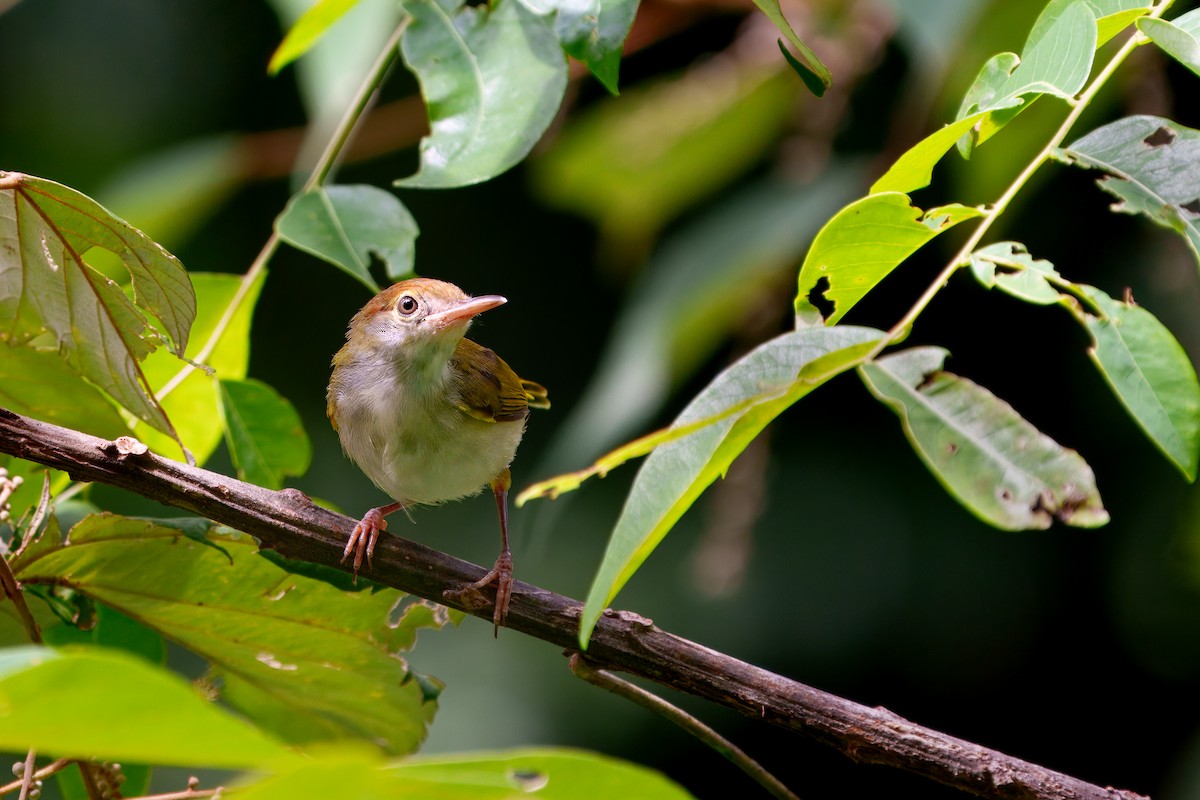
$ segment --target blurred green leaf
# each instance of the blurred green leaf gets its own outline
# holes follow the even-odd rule
[[[271,489],[282,489],[285,476],[302,476],[311,462],[312,448],[299,416],[292,404],[267,384],[252,379],[240,380],[219,380],[220,403],[228,447],[239,477],[243,480]]]
[[[1094,338],[1089,354],[1126,409],[1151,440],[1190,481],[1197,477],[1197,460],[1200,455],[1200,384],[1187,353],[1166,327],[1147,311],[1129,302],[1116,301],[1100,290],[1087,285],[1076,285],[1095,309],[1071,307]]]
[[[935,208],[925,212],[911,204],[907,195],[897,192],[886,192],[867,196],[845,207],[823,227],[814,240],[800,270],[795,305],[797,326],[833,325],[894,269],[928,241],[962,221],[980,216],[982,212],[977,209],[956,205]],[[827,315],[819,308],[814,301],[833,306]]]
[[[964,378],[941,370],[947,351],[936,346],[909,349],[861,366],[860,373],[869,391],[900,415],[906,435],[915,451],[945,489],[966,508],[988,524],[1007,530],[1046,529],[1055,520],[1078,527],[1097,527],[1109,521],[1097,490],[1092,470],[1076,452],[1063,447],[1036,429],[1011,407],[984,388]]]
[[[139,363],[165,339],[177,354],[185,348],[196,309],[194,292],[182,264],[152,240],[84,195],[58,183],[18,173],[0,172],[0,319],[10,320],[0,330],[0,340],[24,341],[48,331],[72,368],[110,395],[131,413],[162,431],[173,431],[164,411],[151,394]],[[94,247],[116,254],[132,278],[132,299],[86,264],[82,256]],[[146,313],[157,319],[162,330],[151,327]]]
[[[418,225],[408,210],[394,194],[370,185],[318,187],[293,197],[276,221],[275,227],[282,239],[297,248],[333,264],[357,279],[373,292],[380,290],[369,271],[371,253],[384,261],[388,278],[398,280],[411,274],[415,255],[415,241],[419,233]]]
[[[1131,214],[1142,213],[1156,223],[1182,234],[1195,256],[1200,262],[1200,188],[1195,177],[1200,173],[1200,132],[1160,117],[1139,115],[1124,118],[1094,130],[1063,149],[1065,156],[1080,166],[1102,169],[1111,175],[1098,181],[1099,187],[1119,198],[1111,210]]]
[[[29,646],[0,650],[0,749],[22,752],[30,748],[52,756],[228,768],[255,767],[292,760],[289,750],[231,713],[203,699],[183,679],[134,656],[96,647],[68,647],[60,650]]]
[[[248,288],[223,330],[207,363],[216,373],[215,377],[195,369],[162,400],[162,405],[176,422],[180,437],[202,465],[212,453],[223,436],[216,382],[218,378],[240,379],[245,377],[249,359],[250,330],[255,306],[267,275],[263,271]],[[241,288],[242,277],[230,274],[192,273],[191,277],[197,294],[197,314],[187,355],[194,358],[216,330],[224,312]],[[143,369],[151,385],[160,389],[180,371],[181,362],[157,351],[147,358]],[[136,437],[158,453],[169,452],[170,440],[148,426],[140,424],[133,429]]]
[[[981,111],[946,125],[926,137],[906,151],[870,188],[871,195],[886,192],[911,192],[928,186],[932,178],[932,169],[957,141],[990,112]]]
[[[358,2],[358,0],[317,0],[295,23],[272,55],[268,67],[268,72],[273,75],[304,54],[322,37],[324,33]]]
[[[1097,48],[1105,44],[1139,18],[1149,13],[1152,0],[1090,0],[1089,4],[1092,8],[1097,18],[1098,33]]]
[[[999,242],[979,249],[970,255],[970,267],[977,280],[987,288],[997,287],[1009,294],[1030,303],[1047,305],[1062,302],[1062,294],[1050,281],[1056,279],[1061,280],[1052,263],[1043,259],[1035,259],[1029,254],[1024,245],[1016,242]]]
[[[1049,94],[1069,100],[1082,89],[1090,73],[1098,35],[1096,18],[1085,0],[1052,0],[1038,17],[1019,57],[1012,53],[999,53],[987,61],[965,96],[956,119],[963,119],[984,110],[989,112],[959,144],[960,151],[968,158],[975,145],[983,143],[1029,105],[1038,95]]]
[[[625,40],[638,8],[638,0],[520,0],[524,5],[536,14],[555,13],[555,31],[565,52],[583,63],[611,94],[618,95],[618,80],[620,61]]]
[[[580,642],[585,649],[596,620],[627,581],[708,485],[724,474],[734,459],[776,416],[829,379],[856,364],[884,335],[878,330],[848,326],[811,328],[783,334],[758,347],[719,374],[679,415],[671,427],[680,427],[711,418],[714,422],[687,437],[658,447],[644,462],[635,479],[587,597],[581,621]],[[720,416],[729,407],[740,407],[739,413]]]
[[[128,429],[116,408],[102,393],[87,382],[66,363],[56,350],[25,346],[6,345],[0,341],[0,405],[10,410],[36,419],[110,439],[127,433]]]
[[[415,175],[394,182],[399,186],[421,188],[447,188],[478,183],[499,175],[523,159],[538,141],[556,115],[567,85],[567,63],[549,18],[535,15],[517,0],[499,0],[490,6],[464,6],[457,0],[407,0],[402,4],[412,19],[401,41],[401,52],[408,67],[418,76],[428,109],[431,132],[420,144],[420,168]]]
[[[1137,28],[1152,40],[1164,51],[1194,73],[1200,76],[1200,9],[1196,9],[1170,21],[1154,18],[1138,19]]]
[[[729,58],[626,90],[619,100],[608,98],[569,119],[551,148],[531,161],[536,191],[549,203],[595,220],[604,235],[617,244],[641,248],[665,224],[745,171],[779,138],[794,111],[795,83],[784,73],[741,64]]]
[[[415,600],[397,616],[403,593],[393,591],[343,593],[320,581],[290,574],[258,555],[253,541],[242,535],[210,534],[220,550],[195,542],[173,528],[112,515],[94,515],[73,527],[68,545],[12,563],[20,581],[40,583],[69,582],[72,587],[127,614],[210,661],[225,702],[283,740],[302,744],[346,738],[364,739],[388,753],[408,753],[419,745],[434,707],[398,654],[414,645],[418,627],[443,625],[445,614]]]
[[[796,54],[790,53],[781,40],[778,44],[781,51],[792,68],[799,75],[811,92],[818,97],[822,97],[825,91],[832,86],[832,76],[828,69],[808,46],[799,38],[782,12],[779,0],[754,0],[755,4],[787,39],[796,50]]]

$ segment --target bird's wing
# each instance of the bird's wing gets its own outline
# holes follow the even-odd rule
[[[519,421],[527,416],[529,407],[545,408],[549,406],[545,389],[538,384],[520,379],[507,363],[491,350],[465,338],[459,342],[451,361],[451,366],[460,408],[477,419],[494,422]]]

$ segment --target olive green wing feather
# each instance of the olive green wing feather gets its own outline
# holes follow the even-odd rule
[[[549,408],[546,390],[538,384],[520,379],[506,362],[491,350],[467,339],[463,339],[459,343],[451,360],[453,379],[459,406],[463,411],[480,420],[495,422],[519,421],[527,417],[529,407]]]

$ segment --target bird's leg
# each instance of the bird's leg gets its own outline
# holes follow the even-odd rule
[[[356,576],[365,556],[370,569],[374,549],[380,532],[387,529],[386,515],[405,507],[403,502],[395,502],[385,506],[370,509],[355,526],[349,538],[343,553],[342,564],[354,551],[353,569]]]
[[[511,482],[510,470],[506,469],[490,483],[495,499],[500,522],[502,547],[493,567],[484,577],[468,586],[463,590],[479,589],[496,582],[496,596],[493,615],[494,629],[494,636],[498,636],[498,627],[506,622],[513,581],[513,562],[508,542],[507,523],[508,519],[507,506],[507,497]]]

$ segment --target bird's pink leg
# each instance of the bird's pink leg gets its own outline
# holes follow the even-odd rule
[[[341,560],[343,564],[353,551],[354,552],[353,569],[357,576],[365,555],[369,569],[377,539],[381,531],[388,529],[385,516],[404,507],[404,503],[396,502],[385,506],[370,509],[355,526],[348,540]]]
[[[496,586],[496,596],[493,615],[494,635],[498,636],[498,627],[506,622],[513,584],[513,561],[509,547],[507,529],[507,495],[512,482],[510,473],[507,468],[490,483],[496,502],[501,528],[502,548],[493,568],[479,580],[465,587],[463,591],[480,589],[495,582]]]

